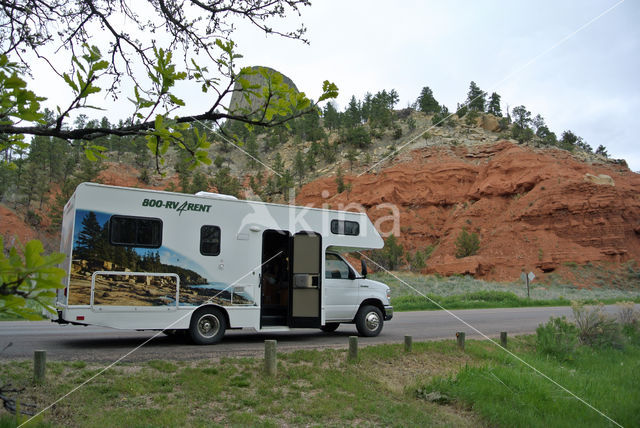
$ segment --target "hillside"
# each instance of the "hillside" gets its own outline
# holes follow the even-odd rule
[[[538,275],[554,271],[567,262],[582,264],[599,261],[616,263],[640,259],[640,176],[615,163],[583,161],[563,150],[521,146],[509,141],[452,146],[430,145],[412,150],[378,172],[356,176],[346,175],[344,179],[352,188],[349,192],[337,193],[335,178],[329,177],[317,180],[304,186],[298,194],[297,203],[318,205],[327,204],[333,208],[345,207],[350,204],[363,206],[374,223],[392,212],[383,204],[394,204],[399,210],[398,238],[407,252],[421,251],[430,245],[435,247],[424,271],[443,275],[464,274],[499,280],[515,280],[523,269],[532,270]],[[455,257],[455,241],[462,228],[478,233],[480,238],[480,249],[476,255],[459,259]],[[388,220],[381,223],[382,232],[390,232],[393,222]]]
[[[6,193],[0,209],[0,231],[5,237],[5,246],[14,235],[23,241],[36,237],[44,240],[50,250],[57,249],[56,211],[77,182],[90,180],[108,184],[191,192],[206,190],[236,193],[241,196],[284,203],[289,188],[296,186],[296,204],[351,209],[362,207],[383,233],[394,232],[405,252],[399,268],[446,275],[463,274],[504,281],[516,280],[522,270],[532,270],[539,278],[553,273],[571,277],[565,266],[604,263],[607,269],[617,269],[624,263],[640,259],[640,175],[630,171],[624,161],[615,160],[583,150],[564,150],[534,137],[519,143],[491,114],[480,114],[473,120],[451,116],[443,126],[433,126],[435,115],[409,109],[390,111],[389,122],[383,126],[370,123],[336,129],[327,126],[328,115],[296,122],[290,131],[277,130],[238,136],[245,139],[244,149],[253,152],[266,165],[280,172],[280,176],[254,162],[242,152],[219,140],[209,151],[215,165],[186,169],[184,158],[170,150],[162,174],[154,173],[155,160],[143,151],[128,153],[126,148],[107,153],[106,158],[94,167],[82,161],[62,183],[50,183],[45,192],[24,202],[25,195]],[[456,259],[456,240],[463,229],[478,236],[480,244],[477,254]],[[352,142],[350,129],[365,129],[367,140]],[[426,261],[425,268],[413,263],[416,251],[422,252]],[[338,189],[338,175],[343,176],[344,189]],[[304,163],[296,166],[296,157],[304,158]],[[244,132],[241,126],[234,131]]]

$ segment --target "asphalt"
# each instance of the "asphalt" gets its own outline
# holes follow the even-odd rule
[[[120,330],[91,326],[63,326],[47,321],[0,322],[0,350],[11,343],[0,355],[0,360],[31,359],[35,350],[46,350],[48,361],[80,360],[92,362],[111,362],[120,358],[124,361],[143,361],[155,359],[185,360],[202,359],[216,359],[227,356],[263,355],[265,339],[276,339],[278,351],[285,352],[300,349],[346,348],[349,336],[358,335],[354,325],[343,324],[335,333],[326,333],[313,329],[298,329],[277,333],[258,333],[251,329],[229,330],[221,342],[215,345],[205,346],[192,345],[186,337],[170,337],[158,332]],[[539,324],[547,321],[550,316],[566,316],[571,319],[571,309],[567,307],[536,307],[525,308],[455,310],[450,312],[439,311],[396,312],[393,319],[385,323],[382,333],[376,338],[359,338],[359,345],[364,346],[383,343],[402,343],[405,335],[411,335],[414,341],[445,339],[454,339],[457,331],[464,331],[467,338],[497,337],[504,330],[510,335],[533,333]],[[607,306],[608,312],[616,312],[616,306]]]

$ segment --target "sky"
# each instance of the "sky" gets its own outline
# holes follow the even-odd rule
[[[632,171],[640,171],[640,145],[636,134],[640,108],[640,3],[632,1],[538,1],[534,2],[474,1],[434,1],[322,0],[303,10],[302,21],[307,26],[310,45],[265,36],[253,31],[237,31],[235,39],[247,65],[271,66],[288,76],[309,96],[318,98],[323,80],[327,79],[337,84],[340,90],[338,105],[343,110],[352,94],[361,100],[366,92],[395,89],[401,98],[397,107],[404,107],[414,102],[424,86],[430,86],[437,100],[452,110],[465,100],[471,80],[489,94],[494,91],[502,96],[502,109],[523,105],[535,115],[540,113],[559,138],[563,130],[571,130],[595,148],[602,143],[613,158],[626,158]],[[299,21],[291,19],[284,23],[290,25]]]
[[[534,115],[541,114],[549,127],[559,137],[564,130],[572,130],[594,148],[604,144],[612,158],[625,158],[633,171],[640,171],[640,145],[636,136],[640,102],[640,2],[631,0],[539,1],[534,2],[474,1],[447,1],[315,0],[311,7],[302,8],[300,17],[294,14],[270,24],[276,29],[294,29],[301,23],[305,24],[310,44],[269,36],[241,22],[233,36],[238,51],[244,56],[239,65],[267,65],[290,77],[309,97],[318,98],[324,80],[335,82],[341,91],[336,103],[342,111],[352,95],[361,100],[367,92],[395,89],[401,98],[396,108],[403,108],[413,103],[424,86],[429,86],[438,101],[454,111],[457,104],[465,101],[471,80],[488,93],[495,91],[502,96],[502,109],[523,105]],[[188,101],[186,111],[190,113],[202,112],[207,103],[205,95],[178,84],[176,95]],[[35,84],[50,100],[63,101],[64,84],[53,85],[35,72]],[[110,108],[110,115],[127,109]],[[103,99],[104,106],[112,101]]]

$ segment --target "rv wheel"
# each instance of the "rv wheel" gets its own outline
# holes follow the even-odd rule
[[[383,327],[383,318],[381,310],[374,306],[362,306],[358,312],[355,319],[355,323],[358,331],[361,336],[372,337],[379,335]]]
[[[337,323],[327,323],[323,326],[320,327],[323,332],[327,332],[330,333],[336,331],[340,324],[340,323],[335,322]]]
[[[221,311],[215,308],[202,308],[193,313],[189,329],[189,334],[192,340],[197,344],[203,345],[216,343],[220,341],[224,335],[226,327],[225,319]]]

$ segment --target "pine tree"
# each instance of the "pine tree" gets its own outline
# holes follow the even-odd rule
[[[350,100],[347,108],[343,116],[343,125],[348,128],[353,127],[362,123],[362,113],[360,104],[353,95]]]
[[[486,97],[486,93],[479,88],[474,81],[470,81],[469,91],[467,97],[467,104],[470,110],[474,110],[478,112],[485,112]]]
[[[346,158],[349,162],[350,167],[350,171],[352,171],[353,167],[353,165],[357,159],[358,155],[358,154],[355,149],[351,148],[351,150],[350,148],[345,156]]]
[[[431,113],[436,113],[440,111],[440,104],[436,100],[433,95],[432,90],[428,87],[423,87],[419,97],[418,96],[417,103],[420,111],[428,114]]]
[[[495,92],[494,91],[491,95],[487,108],[487,112],[497,117],[502,117],[502,114],[500,102],[501,98],[500,95]]]
[[[102,233],[102,228],[94,211],[90,211],[82,218],[82,228],[77,238],[74,252],[77,252],[78,257],[94,264],[97,260],[97,252],[98,242]]]
[[[305,160],[302,151],[298,150],[295,156],[293,165],[294,173],[298,178],[298,184],[301,186],[305,175],[307,170]]]
[[[470,256],[477,254],[480,247],[480,241],[479,236],[476,232],[468,233],[464,227],[461,232],[456,239],[455,243],[456,251],[455,256],[458,258],[462,258]]]
[[[338,129],[341,125],[341,120],[340,113],[336,109],[332,100],[325,105],[323,114],[325,127],[332,130]]]
[[[595,153],[597,155],[603,156],[606,158],[610,157],[605,146],[601,145],[599,145],[596,150]]]
[[[341,167],[338,167],[337,173],[335,181],[336,181],[337,189],[337,193],[341,193],[345,190],[345,186],[342,169]]]

